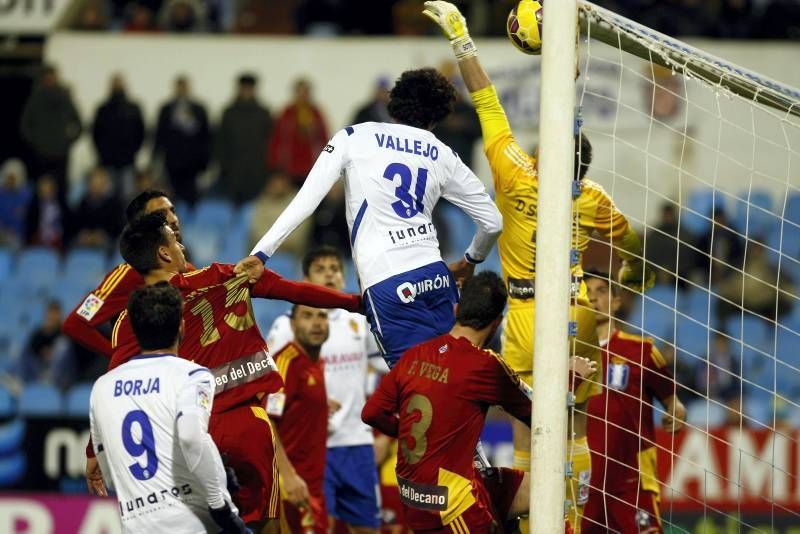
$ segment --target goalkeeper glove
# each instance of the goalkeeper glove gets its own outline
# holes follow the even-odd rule
[[[655,272],[650,268],[640,259],[624,260],[618,274],[618,282],[631,290],[642,293],[655,285]]]
[[[465,19],[456,6],[449,2],[438,0],[424,2],[425,8],[422,13],[438,25],[439,25],[445,36],[449,39],[457,60],[467,59],[476,55],[477,51],[475,46],[469,34]]]

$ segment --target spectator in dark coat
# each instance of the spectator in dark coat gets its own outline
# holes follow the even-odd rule
[[[21,120],[21,136],[29,145],[31,152],[31,160],[28,165],[31,176],[50,175],[57,183],[57,190],[62,200],[66,200],[68,193],[68,185],[67,174],[70,148],[80,135],[82,127],[80,118],[68,90],[59,80],[57,70],[53,67],[47,67],[38,85],[34,89],[25,105]]]
[[[43,322],[31,333],[26,346],[24,356],[20,361],[20,376],[25,383],[37,381],[62,386],[63,384],[57,381],[59,372],[64,366],[64,360],[69,358],[69,342],[61,333],[62,312],[60,304],[55,300],[48,303]]]
[[[256,96],[256,78],[252,75],[246,74],[239,77],[236,99],[225,109],[217,135],[216,150],[220,168],[220,188],[223,194],[235,203],[240,204],[253,199],[260,193],[266,183],[267,173],[267,156],[266,149],[273,122],[268,109],[259,102]]]
[[[691,272],[698,260],[697,255],[690,244],[696,241],[686,228],[679,224],[676,207],[670,203],[664,203],[661,208],[661,219],[656,226],[648,229],[645,238],[645,259],[655,267],[658,282],[670,284],[674,283],[676,273],[679,277],[679,283],[683,288],[686,284],[686,280],[690,278]]]
[[[109,97],[97,110],[93,127],[93,138],[100,164],[106,168],[113,177],[112,180],[117,194],[127,198],[133,191],[133,172],[136,155],[142,146],[144,138],[144,123],[140,107],[128,98],[124,80],[121,75],[115,74],[111,80],[111,89]]]
[[[159,113],[155,143],[155,151],[161,157],[175,196],[192,204],[197,200],[197,177],[208,165],[210,154],[210,134],[207,113],[203,106],[191,98],[189,80],[184,76],[179,76],[175,81],[175,97],[163,105]]]
[[[69,238],[70,232],[71,215],[67,205],[59,193],[58,184],[54,177],[50,175],[42,175],[38,180],[36,186],[36,192],[28,207],[26,215],[26,241],[28,245],[35,245],[48,247],[61,250]]]
[[[108,173],[103,167],[97,167],[91,173],[88,179],[86,194],[81,201],[78,209],[74,216],[75,245],[86,247],[112,248],[124,225],[124,207],[113,193],[112,186]]]

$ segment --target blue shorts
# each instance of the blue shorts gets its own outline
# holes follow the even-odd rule
[[[367,317],[380,348],[389,367],[393,367],[405,351],[411,347],[420,343],[449,332],[455,323],[454,307],[458,300],[458,290],[454,279],[445,262],[436,262],[405,273],[393,276],[370,287],[365,291],[364,298]]]
[[[380,528],[379,485],[373,447],[369,445],[328,448],[327,453],[324,483],[325,499],[329,515],[354,526]]]

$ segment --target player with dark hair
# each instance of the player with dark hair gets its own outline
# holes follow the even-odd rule
[[[327,423],[327,454],[324,489],[326,506],[332,522],[336,519],[346,522],[352,534],[377,534],[380,524],[379,504],[375,489],[378,482],[372,429],[361,421],[361,411],[366,400],[369,362],[377,362],[385,370],[385,364],[380,360],[379,352],[364,316],[341,309],[328,310],[329,335],[321,350],[327,393],[331,403],[339,407]],[[329,245],[311,249],[302,260],[304,281],[343,291],[345,285],[343,257],[339,250]],[[267,337],[268,346],[275,353],[294,339],[291,319],[286,314],[274,320]]]
[[[489,406],[498,404],[523,424],[530,424],[531,402],[518,388],[519,378],[497,354],[482,348],[492,337],[501,323],[507,300],[505,284],[497,274],[488,271],[477,274],[463,284],[456,314],[456,324],[449,333],[413,347],[404,354],[368,401],[362,413],[362,420],[386,434],[399,439],[397,477],[407,525],[416,532],[498,532],[504,522],[528,510],[528,474],[516,469],[489,469],[483,477],[474,469],[472,452],[478,441]],[[595,370],[583,359],[578,372],[590,374]]]
[[[229,458],[229,464],[236,472],[242,487],[235,498],[244,520],[255,529],[278,516],[278,496],[273,459],[277,454],[278,466],[291,499],[302,501],[308,495],[304,485],[285,458],[277,440],[274,453],[272,435],[264,407],[264,395],[278,390],[282,384],[252,313],[251,297],[279,299],[325,307],[341,307],[355,312],[360,306],[360,298],[311,284],[288,281],[268,269],[251,287],[248,274],[235,275],[232,265],[214,264],[203,269],[187,272],[183,249],[161,212],[139,217],[124,230],[120,240],[120,250],[124,259],[142,275],[147,285],[166,281],[180,289],[185,298],[184,315],[186,333],[179,349],[180,356],[209,367],[216,380],[216,397],[210,428],[216,444]],[[114,351],[111,368],[122,364],[139,351],[127,314],[123,312],[116,323],[112,336]]]
[[[532,384],[533,374],[536,241],[538,221],[538,158],[525,152],[516,140],[492,82],[479,62],[476,48],[468,32],[466,21],[455,5],[444,1],[427,1],[423,13],[439,25],[450,40],[459,68],[480,120],[485,152],[493,174],[497,205],[504,218],[504,231],[497,243],[504,276],[508,285],[510,301],[503,333],[503,357],[527,384]],[[567,448],[573,474],[568,481],[566,498],[572,505],[568,513],[573,529],[579,534],[582,508],[588,498],[591,460],[586,438],[586,404],[589,398],[600,393],[602,380],[601,357],[595,329],[594,313],[587,299],[585,286],[582,282],[582,255],[594,234],[613,241],[614,249],[623,261],[619,276],[620,282],[640,291],[651,287],[656,279],[654,273],[644,265],[639,237],[601,186],[585,177],[591,160],[591,144],[582,132],[575,140],[575,162],[573,190],[573,211],[575,217],[572,246],[575,254],[572,270],[574,292],[569,318],[575,329],[570,345],[576,354],[596,362],[600,375],[572,387],[576,405],[568,432],[570,439]],[[530,430],[522,424],[512,420],[514,439],[514,467],[530,470]]]
[[[656,443],[653,416],[654,399],[658,399],[664,407],[663,428],[669,432],[679,432],[684,426],[686,410],[676,394],[675,382],[670,373],[667,362],[651,339],[627,333],[619,329],[615,318],[621,304],[618,287],[611,283],[607,273],[586,271],[584,275],[590,301],[596,311],[597,331],[603,351],[606,380],[602,393],[590,399],[588,407],[588,429],[589,445],[592,452],[592,483],[593,491],[585,508],[582,526],[583,533],[628,532],[650,534],[663,532],[659,512],[660,487],[656,469]]]
[[[285,498],[281,499],[281,533],[328,534],[328,519],[325,494],[323,486],[326,467],[326,445],[329,417],[334,415],[334,407],[330,407],[324,374],[324,364],[320,357],[321,348],[329,335],[328,311],[301,305],[295,305],[290,312],[293,340],[275,353],[275,361],[284,383],[282,391],[268,395],[267,412],[276,423],[278,433],[285,447],[287,456],[299,474],[307,482],[310,497],[308,502],[298,506]]]
[[[144,285],[143,277],[127,264],[122,264],[106,275],[98,287],[88,294],[81,303],[65,319],[62,328],[64,334],[86,348],[110,358],[112,354],[111,341],[97,328],[117,317],[124,310],[132,291]],[[181,236],[180,223],[172,203],[165,192],[157,190],[149,190],[141,193],[130,202],[126,210],[126,218],[129,223],[147,213],[161,212],[165,214],[168,224],[180,242]]]
[[[297,195],[253,249],[251,255],[237,263],[237,270],[264,264],[290,233],[311,215],[336,182],[343,178],[345,186],[345,203],[353,256],[365,301],[367,317],[388,364],[393,365],[404,351],[412,345],[447,332],[454,325],[453,306],[458,300],[457,283],[473,274],[476,265],[487,257],[502,228],[502,219],[482,183],[452,149],[441,143],[431,131],[452,109],[456,91],[445,77],[431,68],[403,72],[390,93],[389,111],[398,123],[368,122],[347,127],[337,133],[323,150]],[[442,196],[464,211],[477,223],[477,232],[461,260],[448,266],[442,260],[431,212]]]
[[[443,75],[433,68],[423,68],[423,69],[404,71],[390,93],[390,100],[388,104],[388,113],[398,123],[429,130],[448,116],[453,110],[456,98],[455,88]]]
[[[141,353],[125,364],[99,378],[91,390],[90,427],[98,458],[109,481],[116,490],[123,532],[223,532],[231,534],[249,532],[239,516],[226,487],[226,473],[218,451],[207,431],[214,395],[213,378],[208,369],[197,364],[175,357],[183,331],[182,298],[178,290],[166,284],[137,289],[131,296],[127,309],[133,329],[141,347]]]

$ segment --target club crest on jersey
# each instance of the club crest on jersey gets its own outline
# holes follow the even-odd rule
[[[78,309],[77,314],[88,321],[92,320],[93,318],[103,305],[104,301],[92,293],[90,293]]]
[[[625,390],[628,386],[630,370],[628,364],[611,363],[608,365],[607,376],[607,381],[608,387],[617,390]]]
[[[198,386],[197,391],[197,402],[198,406],[209,411],[211,403],[209,390],[206,387]]]

